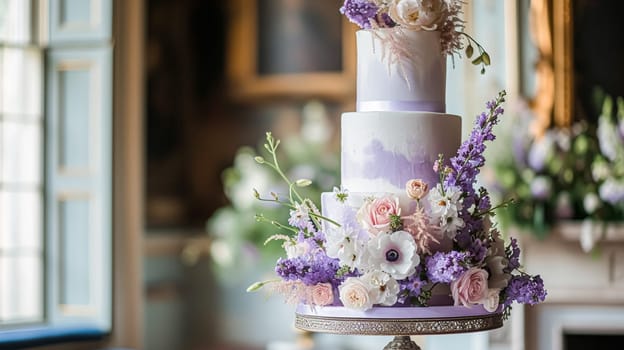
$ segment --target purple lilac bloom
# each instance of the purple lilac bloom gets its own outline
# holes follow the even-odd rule
[[[510,244],[507,246],[506,251],[506,255],[509,262],[507,268],[508,272],[509,272],[513,271],[519,267],[520,267],[519,259],[521,251],[515,238],[511,238]]]
[[[393,27],[397,25],[387,13],[383,12],[383,13],[377,15],[375,19],[377,23],[380,27],[392,28]]]
[[[371,25],[370,21],[375,19],[378,11],[378,7],[373,3],[369,1],[365,0],[345,0],[343,6],[339,9],[340,13],[344,15],[353,23],[357,24],[361,28],[366,29],[370,29]]]
[[[477,176],[480,172],[480,168],[485,164],[485,159],[483,154],[485,150],[485,141],[491,141],[495,139],[492,129],[499,121],[499,117],[504,111],[500,106],[504,99],[505,93],[503,90],[495,100],[486,103],[488,111],[481,114],[477,117],[475,125],[469,137],[460,147],[456,156],[452,157],[450,160],[452,170],[446,178],[445,183],[446,187],[456,186],[460,187],[463,193],[463,208],[460,213],[460,217],[464,220],[465,225],[459,232],[458,242],[461,248],[467,248],[466,244],[470,243],[466,236],[469,236],[471,232],[479,232],[482,228],[482,219],[473,217],[470,211],[473,206],[479,202],[480,195],[475,192],[474,186]],[[478,210],[489,210],[490,208],[483,207]],[[463,246],[459,241],[463,242]]]
[[[321,283],[331,283],[336,286],[339,282],[335,277],[339,267],[339,263],[338,259],[329,258],[323,251],[317,251],[313,253],[290,259],[286,259],[280,258],[277,262],[275,270],[278,275],[283,279],[287,281],[291,281],[298,280],[309,286]]]
[[[547,294],[547,292],[544,288],[543,281],[539,275],[535,276],[523,275],[518,276],[514,276],[510,281],[508,286],[505,290],[505,299],[503,303],[505,307],[510,306],[515,301],[519,303],[533,305],[544,301]]]
[[[468,250],[473,261],[473,262],[478,264],[482,262],[485,258],[487,254],[487,248],[483,241],[480,239],[473,239],[468,249]]]
[[[470,256],[470,254],[466,252],[452,251],[447,253],[437,252],[432,256],[426,257],[426,269],[428,279],[432,282],[449,283],[460,277],[468,268],[466,261]]]

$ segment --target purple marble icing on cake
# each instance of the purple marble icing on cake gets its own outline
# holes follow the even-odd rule
[[[416,150],[416,145],[413,146],[415,151],[411,159],[402,154],[385,149],[383,145],[379,140],[373,139],[365,146],[363,150],[366,155],[366,160],[362,163],[358,164],[349,159],[343,159],[342,172],[343,170],[343,179],[358,177],[373,180],[378,179],[382,179],[387,181],[398,188],[403,188],[408,180],[416,178],[420,178],[432,186],[437,180],[437,176],[432,169],[432,165],[435,160],[434,156],[422,153]],[[376,189],[370,189],[372,192]]]

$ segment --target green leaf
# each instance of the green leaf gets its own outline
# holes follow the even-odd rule
[[[467,57],[467,58],[471,58],[474,52],[474,47],[473,49],[472,45],[468,45],[466,48],[465,52]]]
[[[483,63],[487,66],[489,66],[491,63],[490,58],[487,52],[483,52],[481,56],[482,58]]]
[[[478,65],[482,63],[482,59],[483,60],[482,56],[483,55],[479,56],[473,60],[472,59],[472,64],[474,65]]]

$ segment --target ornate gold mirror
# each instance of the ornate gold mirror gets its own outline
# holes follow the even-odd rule
[[[624,96],[624,21],[620,18],[624,12],[624,2],[605,0],[531,0],[531,34],[539,53],[539,58],[536,64],[536,86],[535,95],[531,105],[536,115],[535,132],[540,134],[553,124],[560,127],[570,126],[574,121],[583,120],[593,123],[598,118],[595,97],[597,91],[613,96]]]

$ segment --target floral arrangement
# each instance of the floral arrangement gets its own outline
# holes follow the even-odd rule
[[[299,194],[298,189],[310,185],[307,179],[292,181],[285,176],[278,163],[276,153],[281,142],[268,133],[266,147],[270,154],[269,158],[257,157],[256,161],[274,170],[287,182],[288,195],[283,196],[273,193],[267,199],[255,191],[258,200],[289,207],[288,225],[262,215],[256,216],[259,221],[271,223],[285,233],[275,234],[266,242],[281,241],[287,257],[278,259],[275,270],[280,279],[254,283],[248,290],[253,291],[265,286],[285,296],[288,302],[317,306],[338,305],[357,310],[366,310],[376,306],[428,306],[436,296],[435,288],[447,286],[445,298],[457,305],[468,307],[479,304],[492,313],[502,309],[507,316],[513,302],[533,304],[543,301],[546,295],[542,279],[522,272],[519,261],[520,250],[514,238],[506,246],[500,233],[491,220],[495,209],[490,203],[490,197],[486,188],[475,189],[476,177],[484,163],[485,142],[495,139],[492,129],[498,122],[505,93],[501,92],[496,99],[487,103],[487,111],[478,116],[470,138],[462,144],[456,156],[447,161],[441,157],[435,162],[434,169],[439,176],[439,182],[432,185],[416,178],[407,182],[405,196],[380,194],[361,197],[342,188],[334,188],[333,197],[337,210],[335,219],[324,217],[313,203]]]
[[[615,101],[608,96],[603,99],[601,112],[596,127],[580,121],[569,128],[552,128],[539,138],[530,134],[529,128],[515,123],[512,138],[512,154],[501,158],[495,165],[497,182],[496,186],[504,200],[513,198],[517,203],[501,213],[506,220],[527,229],[543,238],[549,231],[552,225],[562,220],[586,220],[593,222],[603,222],[620,221],[624,215],[624,99],[620,97]],[[582,245],[585,250],[591,250],[593,241]]]
[[[394,28],[389,37],[380,42],[396,43],[397,49],[392,51],[398,53],[404,52],[399,48],[404,45],[401,34],[403,30],[420,31],[439,31],[441,35],[441,43],[442,53],[451,56],[457,54],[464,48],[462,38],[468,41],[464,52],[469,60],[473,56],[475,46],[478,51],[478,56],[471,61],[475,65],[481,65],[481,73],[485,73],[485,67],[490,65],[490,56],[480,44],[469,35],[463,32],[464,23],[460,18],[463,1],[459,0],[346,0],[339,11],[353,23],[364,29]]]

